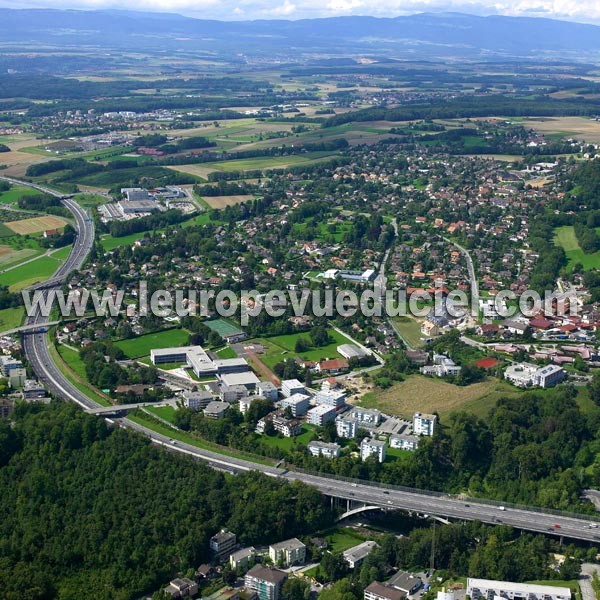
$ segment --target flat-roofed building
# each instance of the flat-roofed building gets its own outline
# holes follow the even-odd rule
[[[403,600],[405,597],[403,593],[393,587],[374,581],[364,591],[364,600]]]
[[[412,573],[404,571],[399,571],[387,581],[387,585],[395,588],[403,593],[407,596],[415,594],[423,585],[423,583],[420,577]]]
[[[437,421],[437,416],[435,415],[416,412],[413,418],[413,431],[414,435],[420,436],[418,435],[432,436],[434,432]]]
[[[303,564],[306,557],[306,545],[296,538],[292,538],[269,546],[269,556],[272,562],[284,566],[289,566]]]
[[[366,461],[370,456],[375,456],[380,463],[384,462],[386,457],[386,442],[374,439],[364,438],[360,445],[361,460]]]
[[[343,552],[343,556],[350,568],[354,569],[362,564],[366,557],[371,553],[374,548],[378,547],[378,544],[374,541],[366,541],[351,548],[350,548]]]
[[[223,384],[218,387],[219,396],[222,401],[231,403],[236,402],[247,396],[249,390],[243,385],[223,385]]]
[[[278,400],[278,391],[276,387],[272,382],[268,381],[260,381],[256,386],[257,394],[274,401]]]
[[[278,406],[284,409],[289,407],[294,417],[304,416],[308,411],[310,404],[310,395],[296,393],[278,402]]]
[[[571,589],[558,586],[517,583],[504,581],[469,578],[467,580],[467,594],[473,600],[493,600],[497,598],[508,600],[571,600]]]
[[[336,417],[335,423],[336,425],[336,430],[338,437],[346,439],[351,439],[356,437],[359,426],[358,422],[354,419],[347,416],[340,415]]]
[[[198,584],[189,578],[177,578],[172,580],[168,586],[164,588],[164,592],[174,598],[194,597],[198,591]]]
[[[316,394],[314,398],[315,404],[320,405],[324,405],[333,407],[337,409],[343,407],[345,404],[345,399],[346,395],[343,391],[339,391],[333,390],[335,391],[324,392],[326,391],[320,391]]]
[[[362,348],[356,345],[352,344],[343,344],[337,347],[337,352],[342,356],[347,359],[356,358],[360,359],[368,355],[368,352]]]
[[[287,574],[277,569],[265,567],[261,565],[254,565],[246,574],[244,580],[246,588],[255,592],[258,596],[259,600],[279,600],[282,586],[287,578]]]
[[[233,552],[237,545],[237,539],[235,534],[224,528],[216,534],[211,537],[209,545],[212,552],[218,556],[227,556]]]
[[[147,189],[138,187],[134,187],[132,188],[121,188],[121,194],[125,196],[128,201],[134,201],[149,200],[149,193]]]
[[[202,377],[217,374],[217,368],[202,346],[195,346],[186,346],[171,348],[152,349],[150,354],[152,363],[156,366],[163,364],[173,363],[186,364],[192,368],[197,377]]]
[[[237,372],[221,374],[218,377],[222,384],[230,387],[235,386],[243,386],[248,391],[254,391],[259,381],[258,377],[251,371],[248,370],[244,372]]]
[[[347,416],[354,419],[358,422],[360,427],[377,427],[381,421],[381,412],[377,409],[371,409],[359,407],[354,407]]]
[[[339,444],[333,443],[328,443],[320,441],[312,441],[307,445],[308,452],[314,456],[322,456],[328,458],[336,458],[340,456],[340,452],[341,448]]]
[[[336,416],[336,409],[333,407],[325,405],[318,405],[307,412],[307,422],[313,425],[322,426],[331,421],[335,420]]]
[[[281,383],[281,391],[284,397],[288,397],[293,394],[298,393],[305,394],[306,390],[305,386],[297,379],[292,379],[288,380],[283,380]]]
[[[184,391],[182,395],[184,406],[193,410],[200,410],[205,408],[209,403],[215,399],[215,395],[210,392],[205,390],[201,390],[197,391]]]
[[[210,418],[217,419],[222,418],[230,407],[230,403],[213,400],[203,409],[203,413],[205,417]]]
[[[256,558],[256,549],[252,546],[243,548],[232,553],[229,558],[230,566],[233,570],[244,569],[248,568],[250,562]]]
[[[419,437],[412,435],[391,435],[389,439],[389,444],[391,448],[395,448],[409,451],[413,451],[417,449],[419,441]]]
[[[142,214],[149,213],[160,210],[161,206],[153,200],[147,199],[145,200],[122,200],[117,203],[118,208],[123,215],[134,214]]]

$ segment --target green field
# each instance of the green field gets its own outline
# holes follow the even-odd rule
[[[113,237],[112,235],[108,234],[102,237],[101,242],[103,249],[108,252],[120,246],[129,246],[133,245],[136,241],[143,238],[146,232],[138,232],[140,233],[129,234],[131,235],[120,237]]]
[[[407,344],[413,348],[420,348],[424,347],[424,343],[421,339],[422,335],[420,328],[420,325],[414,318],[406,316],[392,318],[394,324]]]
[[[302,427],[302,433],[295,438],[282,437],[276,436],[269,436],[265,435],[261,436],[261,443],[267,446],[280,448],[286,451],[291,451],[296,444],[308,444],[314,438],[314,430],[305,424]]]
[[[327,358],[331,359],[340,357],[337,351],[337,346],[347,343],[351,343],[349,339],[333,330],[327,330],[333,341],[325,346],[317,348],[312,348],[306,352],[296,353],[294,350],[297,339],[301,337],[310,341],[308,333],[299,333],[266,338],[257,339],[256,341],[267,347],[265,354],[259,355],[260,360],[271,369],[276,364],[287,358],[292,358],[299,355],[303,360],[316,361]]]
[[[31,262],[15,268],[2,274],[1,278],[2,284],[9,286],[10,291],[19,291],[35,283],[49,279],[58,268],[62,262],[62,256],[58,252],[54,255],[48,256],[44,256]],[[66,248],[67,254],[70,248]]]
[[[0,194],[0,204],[13,204],[17,202],[19,198],[25,196],[29,196],[38,195],[41,193],[34,189],[28,187],[22,186],[12,186],[9,190]]]
[[[313,165],[335,155],[330,152],[313,152],[300,155],[296,155],[273,157],[262,157],[205,163],[203,166],[217,170],[226,172],[235,171],[241,171],[264,170],[284,168],[305,165]]]
[[[600,251],[590,254],[586,254],[581,248],[576,237],[573,226],[563,226],[555,229],[554,243],[564,249],[568,259],[568,268],[571,270],[574,264],[579,263],[583,266],[584,270],[588,270],[600,268]]]
[[[161,407],[146,407],[144,410],[170,423],[173,422],[176,411],[175,407],[169,406],[165,406]]]
[[[8,308],[0,310],[0,332],[9,330],[20,326],[23,321],[24,315],[24,307],[17,307],[15,308]]]
[[[340,553],[345,551],[365,541],[363,537],[360,536],[350,528],[334,528],[336,529],[326,531],[324,537],[328,544],[328,548],[331,552]]]
[[[228,346],[216,351],[217,356],[221,359],[225,359],[236,358],[237,356],[236,352],[230,347]]]
[[[119,347],[125,354],[129,358],[139,358],[149,355],[152,349],[183,346],[188,343],[189,338],[189,334],[185,331],[181,329],[171,329],[149,334],[115,342],[115,346]]]
[[[215,332],[221,336],[225,336],[243,332],[242,331],[239,326],[233,324],[223,319],[217,319],[213,320],[209,320],[204,323],[210,330]]]

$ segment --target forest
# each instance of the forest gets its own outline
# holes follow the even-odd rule
[[[193,569],[209,558],[208,539],[224,526],[235,532],[243,545],[264,544],[319,530],[329,525],[333,515],[319,492],[300,483],[286,484],[252,472],[232,478],[186,458],[174,456],[152,446],[145,438],[124,430],[109,428],[104,420],[86,414],[65,403],[47,406],[21,405],[16,408],[14,427],[0,421],[0,502],[4,510],[0,526],[0,589],[3,600],[58,598],[62,600],[125,600],[153,592],[175,575]]]

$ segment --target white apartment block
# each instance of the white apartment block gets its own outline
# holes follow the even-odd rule
[[[360,427],[377,427],[381,421],[381,412],[377,409],[371,409],[358,407],[354,407],[347,416],[350,418],[355,419]]]
[[[318,405],[307,412],[307,422],[314,425],[322,426],[336,418],[336,408],[325,405]]]
[[[281,564],[287,566],[296,565],[304,563],[306,556],[306,546],[296,538],[292,538],[269,546],[269,557],[274,564]]]
[[[524,362],[511,365],[505,371],[504,377],[516,386],[521,387],[540,387],[545,388],[552,387],[562,381],[567,375],[563,368],[557,365],[547,365],[542,367],[529,363]]]
[[[374,439],[364,438],[360,445],[361,460],[366,461],[370,456],[375,456],[380,463],[384,462],[386,457],[386,442]]]
[[[288,397],[295,393],[304,394],[306,393],[306,389],[304,385],[297,379],[292,379],[288,380],[283,380],[281,383],[281,391],[284,397]]]
[[[437,416],[435,415],[421,413],[418,412],[414,414],[413,421],[413,434],[417,436],[421,435],[428,436],[432,436],[437,423]]]
[[[409,451],[413,451],[417,449],[419,441],[419,437],[412,435],[391,435],[389,439],[389,444],[391,448],[395,448]]]
[[[336,430],[338,437],[346,439],[351,439],[355,437],[357,433],[358,425],[357,421],[347,416],[337,416],[336,419]]]
[[[278,402],[278,406],[283,409],[290,407],[293,417],[299,417],[305,415],[310,407],[310,395],[295,393]]]
[[[331,391],[327,392],[321,391],[316,394],[314,398],[315,404],[320,405],[331,406],[335,408],[339,408],[345,405],[345,393],[341,391]]]
[[[330,459],[339,457],[341,446],[335,443],[329,443],[318,441],[313,441],[308,444],[308,452],[314,456],[322,456]]]
[[[467,590],[466,594],[473,600],[494,600],[497,598],[505,600],[571,600],[571,592],[569,588],[555,586],[517,583],[512,582],[491,580],[468,578],[467,583]]]

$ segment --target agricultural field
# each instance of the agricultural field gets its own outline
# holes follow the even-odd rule
[[[46,215],[15,221],[7,222],[3,224],[14,233],[20,235],[27,235],[39,233],[51,229],[60,229],[64,227],[67,222],[64,218],[52,215]]]
[[[204,167],[214,170],[227,172],[236,171],[249,171],[258,170],[281,169],[298,166],[307,165],[314,165],[336,155],[330,152],[313,152],[300,155],[281,156],[269,157],[262,157],[220,161],[209,163],[204,163]]]
[[[230,195],[226,196],[217,196],[203,197],[202,199],[210,208],[215,209],[220,209],[224,208],[228,206],[232,206],[246,202],[250,201],[255,197],[252,195]]]
[[[125,354],[129,358],[138,358],[148,356],[152,349],[170,347],[175,347],[182,346],[188,343],[189,338],[189,334],[185,331],[181,329],[171,329],[149,334],[115,342],[115,346],[119,347]]]
[[[555,229],[555,236],[554,240],[555,244],[563,248],[568,258],[568,268],[571,270],[574,264],[579,263],[583,266],[584,270],[590,270],[600,267],[600,251],[590,254],[586,254],[581,248],[576,237],[573,226],[563,226]]]
[[[543,134],[548,135],[554,134],[559,138],[571,138],[592,143],[600,143],[600,122],[591,118],[571,116],[572,117],[542,117],[525,119],[519,120],[519,124],[527,128],[531,128]]]
[[[9,245],[0,244],[0,271],[4,270],[9,267],[31,259],[43,253],[41,249],[25,248],[15,248]]]
[[[37,195],[40,193],[36,190],[28,187],[22,186],[13,186],[8,191],[0,193],[0,204],[16,204],[19,199],[24,196],[30,196]]]
[[[403,381],[393,384],[389,389],[370,392],[363,397],[360,404],[366,407],[379,409],[383,412],[393,415],[411,419],[415,412],[431,413],[436,412],[443,418],[454,411],[461,410],[472,413],[484,419],[500,397],[518,396],[521,392],[506,382],[497,380],[493,378],[464,387],[457,386],[437,378],[427,377],[420,375],[411,375]]]

